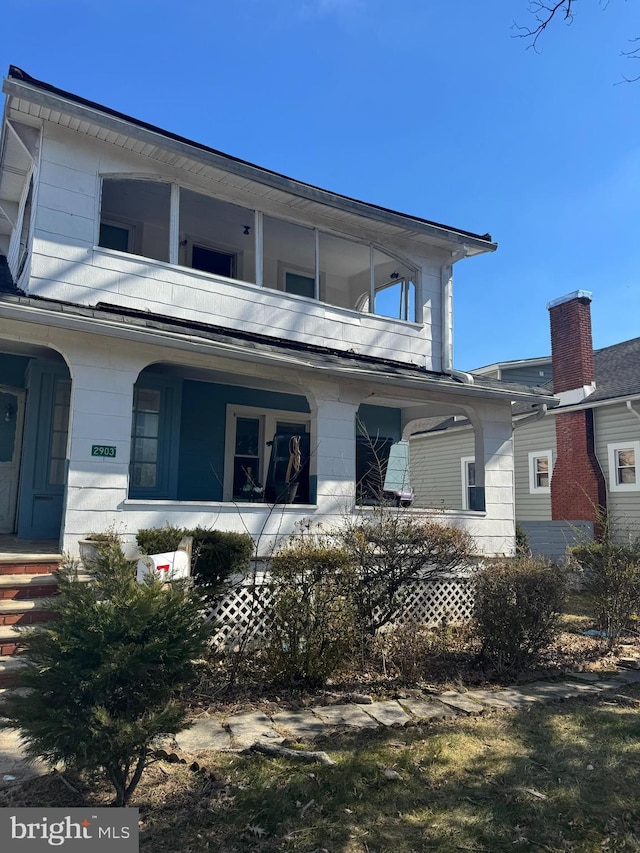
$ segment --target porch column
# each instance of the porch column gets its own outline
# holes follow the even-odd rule
[[[132,421],[133,386],[146,361],[131,355],[130,349],[96,336],[92,339],[91,347],[66,347],[66,354],[72,378],[72,386],[69,423],[67,488],[62,533],[62,548],[69,553],[77,552],[76,540],[93,531],[101,531],[113,524],[117,532],[127,532],[118,528],[118,520],[123,501],[127,498]]]
[[[362,395],[337,386],[317,385],[312,388],[309,397],[312,417],[311,477],[315,477],[318,512],[318,516],[340,516],[352,512],[355,500],[356,456],[355,421]]]
[[[483,553],[511,555],[515,552],[515,523],[513,449],[511,407],[510,402],[500,403],[479,403],[468,409],[468,413],[474,427],[475,435],[476,487],[484,487],[485,505],[485,521],[479,528],[479,544]]]

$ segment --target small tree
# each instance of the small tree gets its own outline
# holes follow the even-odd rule
[[[88,567],[92,575],[92,583],[78,581],[76,569],[71,563],[60,571],[60,594],[52,606],[58,618],[43,629],[26,631],[24,641],[26,666],[18,672],[18,687],[29,688],[28,695],[13,694],[3,705],[12,724],[19,728],[29,756],[83,771],[101,769],[115,789],[115,806],[126,806],[142,776],[153,740],[159,736],[173,734],[186,727],[184,708],[177,701],[178,692],[194,676],[194,660],[203,655],[210,630],[201,617],[202,599],[177,582],[166,585],[152,576],[143,584],[136,584],[133,564],[125,559],[118,541],[110,541],[99,548],[98,556]]]
[[[400,509],[381,506],[369,516],[363,515],[354,521],[347,520],[338,536],[358,570],[354,583],[353,595],[366,630],[371,634],[394,619],[402,608],[410,583],[418,579],[425,580],[435,579],[460,567],[469,560],[473,552],[473,540],[466,531],[447,527],[432,520],[422,520]]]

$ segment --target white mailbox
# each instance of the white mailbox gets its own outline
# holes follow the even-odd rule
[[[153,574],[164,581],[189,578],[191,573],[190,560],[190,554],[184,550],[160,554],[148,555],[138,561],[137,568],[137,581],[141,583],[148,574]]]

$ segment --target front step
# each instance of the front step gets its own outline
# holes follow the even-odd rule
[[[15,676],[18,670],[25,665],[23,660],[21,660],[19,655],[13,655],[9,656],[0,656],[0,688],[4,688],[11,687],[15,682]]]
[[[58,594],[58,580],[54,573],[58,570],[62,559],[61,555],[53,554],[2,554],[0,558],[0,658],[14,655],[18,651],[20,643],[20,627],[43,624],[55,616],[47,607],[47,600]],[[4,682],[12,680],[10,676],[0,669],[0,686],[7,686]]]

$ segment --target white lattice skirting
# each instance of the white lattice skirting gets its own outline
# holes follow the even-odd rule
[[[265,640],[270,628],[270,607],[274,594],[274,587],[268,573],[260,573],[235,585],[209,616],[218,627],[213,636],[213,643],[220,648],[233,648],[243,637],[254,646]],[[468,577],[455,577],[445,579],[415,582],[409,587],[404,609],[394,623],[397,627],[408,622],[419,622],[430,628],[441,624],[443,617],[451,624],[462,624],[471,618],[473,607],[473,580]]]

